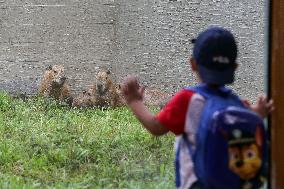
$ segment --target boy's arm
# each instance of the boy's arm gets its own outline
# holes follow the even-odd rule
[[[155,117],[144,104],[142,101],[138,100],[137,101],[133,101],[129,103],[128,104],[129,108],[131,109],[133,113],[136,117],[148,131],[152,134],[156,136],[159,136],[165,134],[169,131],[167,128],[160,124],[158,120],[155,119]]]
[[[135,116],[150,133],[156,136],[162,135],[168,132],[169,130],[161,124],[160,124],[158,120],[155,119],[155,115],[152,113],[150,111],[144,104],[143,101],[144,90],[145,88],[140,86],[138,83],[137,79],[133,76],[129,76],[125,78],[125,79],[122,86],[122,91],[126,100],[127,104],[132,111]]]

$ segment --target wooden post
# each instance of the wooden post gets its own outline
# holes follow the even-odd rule
[[[272,189],[284,189],[284,0],[270,0],[270,11],[270,50],[269,55],[270,59],[269,72],[269,83],[270,95],[273,99],[276,107],[275,111],[272,113],[270,121],[271,143],[271,174],[270,185]]]

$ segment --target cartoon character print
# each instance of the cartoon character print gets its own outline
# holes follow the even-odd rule
[[[233,172],[239,176],[242,181],[243,185],[242,184],[242,189],[249,189],[256,188],[255,184],[257,181],[257,186],[262,185],[264,178],[259,176],[259,174],[262,164],[262,134],[261,130],[257,125],[256,131],[254,135],[250,133],[243,130],[238,129],[234,129],[227,135],[228,145],[229,165],[229,169]]]

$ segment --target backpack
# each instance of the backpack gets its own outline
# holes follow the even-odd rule
[[[245,107],[239,97],[233,93],[230,89],[223,87],[218,88],[217,90],[210,88],[205,84],[201,84],[193,87],[186,88],[202,95],[205,99],[205,103],[201,114],[199,126],[196,135],[196,148],[194,148],[185,132],[182,138],[184,140],[194,164],[194,170],[197,177],[200,188],[211,189],[255,189],[260,188],[263,184],[267,175],[268,150],[267,143],[267,136],[262,118],[252,111]],[[177,162],[176,166],[181,166]]]

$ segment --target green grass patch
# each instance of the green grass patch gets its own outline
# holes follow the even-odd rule
[[[103,110],[99,109],[74,109],[59,104],[54,101],[47,101],[41,98],[32,98],[25,101],[13,98],[6,93],[0,92],[0,188],[98,188],[161,188],[174,188],[173,149],[174,136],[168,135],[158,138],[152,136],[144,129],[127,108],[120,108]]]

